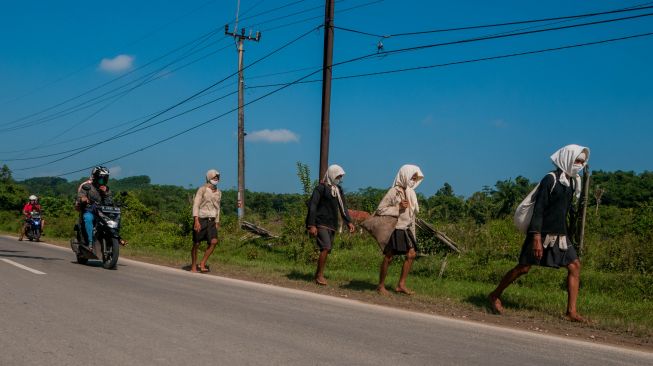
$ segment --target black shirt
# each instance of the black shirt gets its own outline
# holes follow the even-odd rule
[[[333,196],[330,189],[324,183],[320,183],[314,190],[308,204],[308,214],[306,220],[306,226],[323,226],[335,230],[338,225],[338,216],[342,214],[339,207],[338,198]],[[340,186],[336,186],[342,199],[344,213],[343,220],[347,223],[351,222],[347,209],[344,195]]]
[[[563,185],[559,182],[559,178],[563,172],[559,169],[555,172],[556,178],[548,173],[541,181],[538,190],[534,198],[535,202],[533,214],[529,227],[528,232],[537,232],[543,235],[550,234],[565,235],[574,234],[567,221],[568,215],[573,216],[575,212],[572,204],[574,192],[575,179],[571,178],[569,187]],[[572,218],[568,222],[573,223]]]

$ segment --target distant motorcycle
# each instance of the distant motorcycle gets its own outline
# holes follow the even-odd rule
[[[41,227],[42,221],[40,212],[36,211],[32,211],[29,218],[26,220],[27,224],[26,236],[29,241],[35,241],[39,242],[41,235]]]
[[[120,234],[121,208],[116,206],[97,206],[94,210],[94,225],[93,234],[94,242],[92,246],[87,246],[87,239],[84,233],[84,224],[82,220],[73,227],[76,233],[75,238],[71,239],[71,247],[76,255],[78,264],[86,264],[89,259],[98,259],[102,260],[104,269],[115,269],[118,261],[120,245],[122,240]]]

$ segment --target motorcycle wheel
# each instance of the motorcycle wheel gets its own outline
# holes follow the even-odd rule
[[[39,228],[33,230],[33,237],[36,242],[40,242],[40,240],[41,232]]]
[[[105,248],[110,249],[105,255],[103,252],[103,268],[108,269],[116,269],[119,253],[120,244],[118,239],[114,238],[105,239]]]

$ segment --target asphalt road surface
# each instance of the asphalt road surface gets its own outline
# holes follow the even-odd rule
[[[117,271],[105,270],[96,261],[86,265],[78,265],[71,250],[40,243],[19,242],[14,238],[0,236],[0,365],[369,365],[644,365],[653,365],[653,354],[399,310],[294,290],[200,274],[121,259]]]

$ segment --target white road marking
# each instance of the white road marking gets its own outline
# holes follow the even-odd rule
[[[43,272],[42,272],[23,265],[8,259],[2,258],[0,258],[0,260],[15,266],[22,269],[26,270],[35,274],[44,275],[47,273]]]

